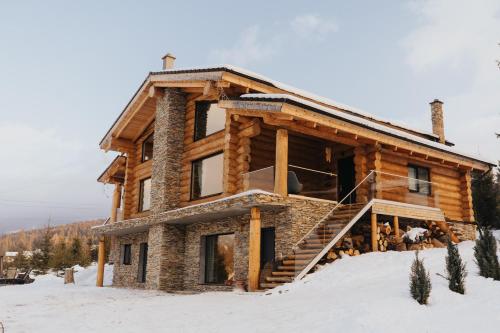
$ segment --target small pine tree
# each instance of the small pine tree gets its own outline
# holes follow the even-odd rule
[[[500,280],[500,266],[497,255],[497,242],[490,229],[483,227],[479,227],[479,237],[476,241],[476,244],[474,248],[474,253],[475,261],[479,268],[479,274],[486,278],[492,278],[495,280]]]
[[[420,304],[427,304],[430,293],[432,288],[429,274],[424,267],[423,260],[418,258],[418,252],[417,250],[415,259],[412,264],[411,268],[410,277],[410,288],[411,296]]]
[[[72,266],[78,264],[80,264],[80,262],[82,255],[82,249],[81,242],[79,238],[75,237],[72,241],[70,249],[70,257],[69,264]]]
[[[452,243],[448,238],[447,247],[448,254],[446,258],[446,266],[447,274],[446,278],[449,282],[449,290],[462,294],[466,293],[465,292],[465,279],[467,275],[466,266],[463,262],[460,256],[457,246]]]

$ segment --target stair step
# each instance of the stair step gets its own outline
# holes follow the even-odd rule
[[[282,285],[284,283],[267,282],[263,282],[265,283],[260,283],[260,287],[266,289],[266,288],[269,289],[277,287]]]
[[[308,263],[309,265],[310,260],[306,260],[300,259],[289,260],[285,259],[284,261],[283,259],[283,265],[292,265],[296,267],[299,266],[306,266]]]
[[[294,277],[295,275],[295,273],[290,271],[273,271],[272,274],[274,276],[285,276]]]
[[[291,277],[285,276],[273,276],[271,277],[266,277],[266,282],[272,282],[285,283],[292,282],[293,279]]]
[[[279,271],[284,271],[293,272],[297,271],[305,267],[305,265],[301,266],[287,265],[282,265],[278,266],[278,268]]]
[[[295,260],[297,259],[302,260],[309,259],[309,260],[314,258],[317,255],[314,253],[297,253],[286,257],[286,260]]]

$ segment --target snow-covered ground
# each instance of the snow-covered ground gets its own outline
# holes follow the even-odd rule
[[[298,283],[286,285],[266,294],[235,293],[208,293],[196,295],[174,295],[157,292],[94,287],[95,279],[95,266],[78,272],[76,276],[76,285],[63,285],[63,279],[52,276],[38,277],[33,285],[0,287],[0,321],[4,323],[6,333],[23,332],[207,332],[358,332],[476,332],[498,332],[500,328],[500,282],[479,277],[473,259],[473,241],[459,244],[460,252],[467,263],[469,274],[467,281],[467,294],[463,296],[449,291],[445,280],[435,274],[444,272],[445,249],[424,250],[421,255],[431,273],[433,287],[429,306],[420,306],[408,294],[408,272],[414,256],[414,252],[400,252],[374,253],[339,260]],[[111,277],[111,269],[107,268],[107,277]]]

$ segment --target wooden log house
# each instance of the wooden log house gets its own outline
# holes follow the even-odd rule
[[[99,182],[116,185],[109,222],[95,229],[101,236],[102,251],[106,235],[111,241],[110,259],[114,264],[113,284],[118,286],[176,291],[230,290],[237,287],[254,291],[297,279],[312,271],[356,226],[364,224],[371,232],[371,250],[379,250],[376,230],[381,220],[389,220],[400,239],[400,224],[416,222],[432,223],[455,240],[474,238],[475,230],[471,193],[471,171],[488,171],[494,164],[472,155],[458,152],[444,136],[442,101],[431,102],[433,134],[413,129],[367,115],[353,108],[300,90],[234,66],[174,69],[174,56],[166,54],[162,71],[150,73],[101,141],[100,148],[120,154],[99,178]],[[97,285],[102,286],[104,257],[102,252]]]

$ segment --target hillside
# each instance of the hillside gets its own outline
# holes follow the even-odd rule
[[[36,243],[42,236],[46,232],[46,228],[40,228],[42,229],[24,230],[6,234],[0,236],[0,255],[7,251],[33,250],[36,246]],[[91,228],[96,225],[102,224],[103,220],[100,219],[96,220],[77,222],[69,224],[59,225],[51,227],[53,245],[63,240],[69,241],[78,236],[85,244],[90,237],[94,242],[95,239],[91,232]]]
[[[95,265],[76,274],[76,285],[63,286],[63,280],[50,275],[38,278],[31,286],[0,287],[0,319],[8,332],[49,332],[69,330],[73,332],[102,332],[106,331],[135,332],[234,332],[236,327],[238,332],[383,332],[391,333],[432,332],[475,332],[480,328],[480,332],[497,332],[500,325],[500,282],[479,277],[473,259],[473,242],[469,241],[459,244],[460,253],[466,262],[469,273],[466,284],[466,296],[451,292],[447,287],[447,281],[435,274],[443,272],[446,249],[425,250],[421,254],[430,273],[433,287],[429,306],[420,305],[410,297],[408,287],[408,274],[415,252],[400,252],[372,253],[338,260],[299,282],[285,285],[268,293],[208,293],[196,295],[175,295],[152,291],[94,287]],[[111,272],[109,265],[105,275],[109,283]]]

